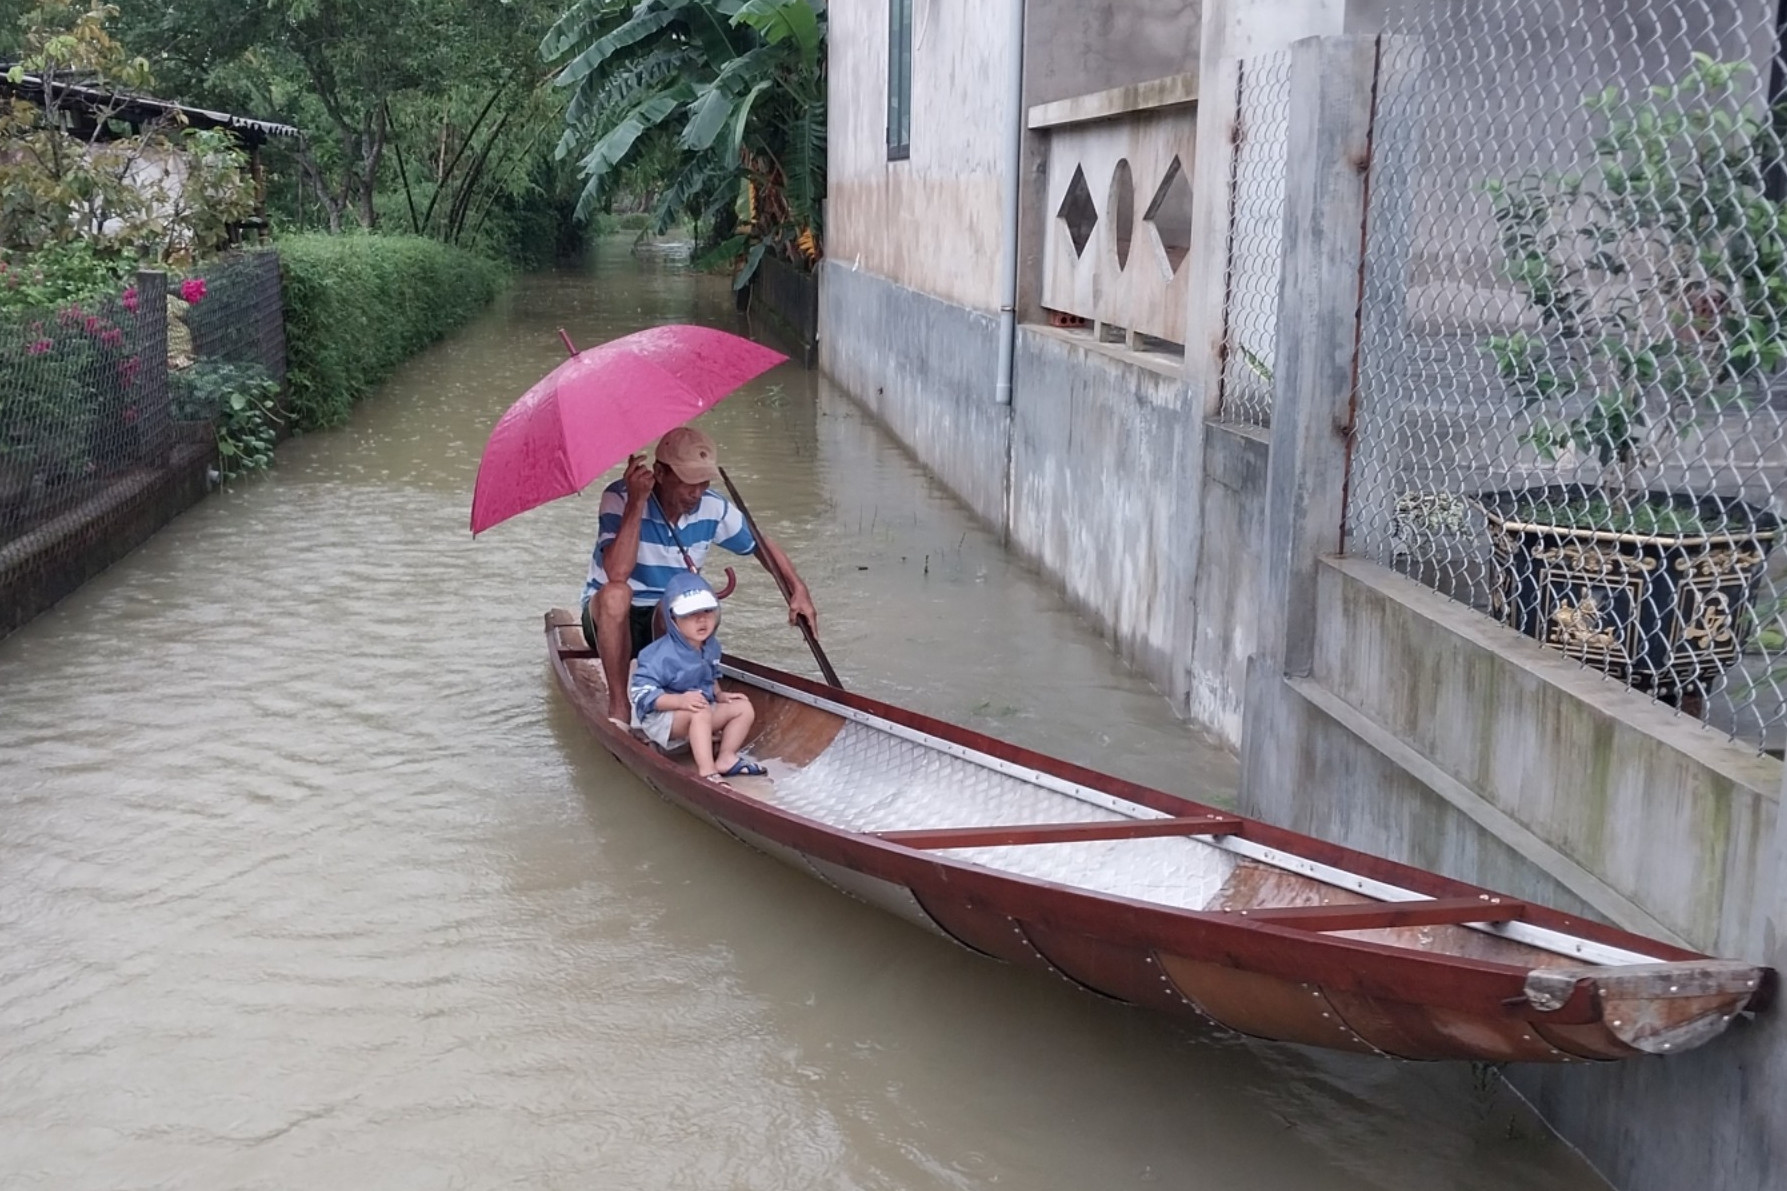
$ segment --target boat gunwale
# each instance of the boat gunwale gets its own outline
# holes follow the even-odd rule
[[[1280,979],[1394,1001],[1424,1004],[1499,1017],[1514,1016],[1551,1024],[1591,1024],[1601,1019],[1592,968],[1580,972],[1571,995],[1555,1009],[1539,1010],[1526,1003],[1526,980],[1535,967],[1396,946],[1255,921],[1237,913],[1191,910],[1057,883],[919,850],[836,827],[702,779],[609,721],[576,680],[555,639],[550,645],[554,668],[571,701],[612,754],[659,792],[725,827],[756,834],[797,852],[906,889],[919,898],[955,893],[972,906],[1023,922],[1102,938],[1150,954],[1220,957],[1214,961]],[[1006,745],[1018,757],[1039,759],[1175,806],[1202,807],[1197,803]],[[728,664],[818,687],[763,665],[728,656]],[[849,696],[864,712],[903,711],[860,696]],[[914,713],[903,713],[925,724],[953,728]],[[1559,918],[1568,917],[1536,905],[1531,909]],[[1307,838],[1269,828],[1270,835]],[[562,627],[548,619],[549,634]],[[827,699],[839,693],[820,686]],[[1683,960],[1711,958],[1689,953]],[[956,736],[978,736],[957,728]]]
[[[1546,905],[1459,880],[1272,825],[1243,814],[1135,783],[851,692],[839,690],[747,659],[725,654],[723,664],[821,700],[833,702],[1021,768],[1034,770],[1068,783],[1173,817],[1210,815],[1239,820],[1242,829],[1230,835],[1264,848],[1340,871],[1368,882],[1396,886],[1432,898],[1466,896],[1527,903],[1526,923],[1616,949],[1645,954],[1647,962],[1702,962],[1716,957],[1613,926],[1584,919]],[[1620,964],[1598,965],[1616,971]],[[1284,867],[1270,860],[1260,862]]]
[[[971,746],[937,738],[934,733],[897,723],[858,708],[841,706],[830,694],[807,694],[762,675],[727,664],[723,669],[750,685],[928,748],[1031,784],[1129,817],[1135,823],[1161,822],[1182,817],[1078,783],[1067,781],[1043,769],[1014,764]],[[1288,848],[1273,848],[1247,838],[1244,827],[1255,821],[1219,811],[1191,818],[1226,818],[1224,829],[1184,834],[1208,846],[1325,884],[1361,894],[1382,905],[1412,905],[1440,898],[1309,857]],[[1519,920],[1486,914],[1483,919],[1455,924],[1507,941],[1606,969],[1680,961],[1619,947],[1521,915]],[[1504,894],[1466,887],[1487,908],[1520,900]],[[935,844],[916,844],[896,837],[889,842],[934,851]],[[1058,759],[1037,754],[1044,761],[1060,763]],[[1221,911],[1189,910],[1197,914]],[[870,833],[885,838],[889,832]]]

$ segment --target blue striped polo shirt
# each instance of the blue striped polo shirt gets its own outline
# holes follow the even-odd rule
[[[633,606],[655,606],[670,576],[688,569],[676,543],[678,537],[698,569],[704,562],[709,546],[715,542],[732,553],[748,556],[757,547],[740,511],[730,502],[710,489],[706,491],[695,508],[677,522],[675,538],[656,498],[649,498],[641,523],[636,564],[630,578]],[[584,603],[608,580],[602,562],[607,547],[617,536],[627,501],[624,478],[604,488],[599,508],[598,537],[592,555],[582,599]]]

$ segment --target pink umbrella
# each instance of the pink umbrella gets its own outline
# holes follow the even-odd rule
[[[737,335],[693,325],[668,325],[644,330],[577,353],[530,389],[496,423],[483,453],[476,481],[470,527],[475,534],[542,503],[580,491],[601,474],[665,433],[707,410],[745,383],[785,360],[786,356]]]

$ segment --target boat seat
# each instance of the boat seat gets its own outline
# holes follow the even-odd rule
[[[1480,896],[1387,902],[1371,901],[1309,906],[1252,908],[1226,912],[1255,922],[1322,932],[1364,930],[1431,925],[1517,921],[1525,917],[1526,903],[1506,898]]]
[[[872,834],[881,840],[923,850],[988,847],[1181,836],[1234,834],[1241,829],[1241,820],[1230,816],[1201,815],[1154,819],[1139,819],[885,831]]]

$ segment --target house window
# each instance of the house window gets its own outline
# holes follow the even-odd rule
[[[912,0],[889,0],[888,104],[887,113],[887,155],[889,160],[902,160],[909,157],[911,118],[912,30]]]

